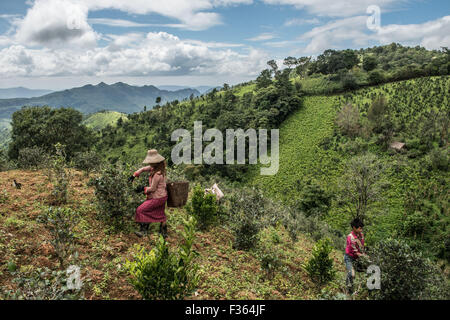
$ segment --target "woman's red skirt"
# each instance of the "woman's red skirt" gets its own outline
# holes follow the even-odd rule
[[[135,221],[139,223],[165,222],[166,222],[167,218],[165,214],[165,206],[168,196],[156,199],[150,199],[143,202],[136,210]]]

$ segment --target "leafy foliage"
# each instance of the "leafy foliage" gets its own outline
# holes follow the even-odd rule
[[[40,215],[38,221],[44,224],[49,231],[52,237],[50,241],[57,255],[61,267],[63,266],[69,257],[74,251],[75,238],[74,229],[80,218],[78,213],[68,208],[56,207],[50,207]]]
[[[193,193],[191,198],[186,207],[187,212],[195,217],[197,221],[198,225],[200,229],[205,230],[215,222],[217,218],[217,214],[218,208],[216,197],[214,194],[206,194],[201,186],[198,183],[193,189]]]
[[[75,153],[73,160],[73,161],[75,168],[85,171],[86,175],[89,175],[90,172],[97,170],[100,168],[102,162],[100,156],[95,151],[91,150],[92,151],[79,152]]]
[[[339,200],[347,205],[351,213],[351,218],[358,218],[363,221],[367,216],[371,205],[381,196],[381,190],[384,185],[383,181],[380,180],[380,176],[383,169],[382,166],[375,155],[369,153],[364,155],[355,157],[350,160],[347,165],[347,170],[341,179],[342,198]]]
[[[194,289],[198,281],[197,271],[198,267],[193,261],[196,255],[192,248],[193,243],[195,236],[195,219],[191,216],[185,223],[184,231],[183,235],[184,239],[184,243],[180,245],[180,249],[178,255],[169,251],[168,243],[160,236],[157,246],[148,253],[142,248],[140,252],[136,255],[134,261],[126,261],[125,267],[129,270],[131,277],[130,281],[136,289],[142,296],[143,299],[148,300],[162,299],[167,300],[182,299]]]
[[[334,279],[336,272],[333,266],[333,259],[329,255],[332,250],[329,239],[323,239],[318,241],[314,247],[312,252],[312,256],[305,265],[305,269],[308,273],[312,280],[316,282],[318,285],[322,285]]]
[[[54,146],[58,143],[68,146],[66,157],[71,158],[75,152],[87,150],[94,142],[94,137],[93,132],[81,124],[82,120],[82,115],[80,112],[70,108],[51,109],[50,107],[24,107],[20,110],[15,112],[12,117],[12,141],[9,146],[8,154],[10,159],[17,159],[19,155],[19,150],[28,147],[41,147],[46,152],[51,154],[55,152]]]
[[[17,162],[17,167],[25,169],[33,169],[35,170],[44,168],[50,166],[50,156],[46,153],[44,149],[40,147],[27,147],[19,150],[19,154]]]
[[[448,299],[449,289],[443,276],[439,270],[427,259],[420,254],[411,249],[404,241],[393,239],[387,239],[378,243],[371,251],[371,259],[374,264],[379,266],[381,271],[381,289],[373,291],[373,297],[377,299],[386,300],[405,300],[428,299]]]
[[[97,201],[98,217],[111,225],[114,229],[119,230],[125,228],[124,218],[132,217],[141,201],[138,195],[134,193],[132,187],[127,180],[130,174],[131,169],[118,164],[114,165],[105,165],[101,170],[99,174],[96,178],[91,179],[89,184],[94,186],[95,190],[95,196]]]
[[[59,205],[67,203],[68,189],[71,177],[66,160],[65,146],[59,144],[59,143],[55,145],[56,153],[55,155],[51,157],[49,169],[51,173],[51,178],[54,187],[52,191],[51,196],[50,203],[53,205]]]
[[[231,227],[235,236],[233,247],[240,250],[248,250],[254,248],[257,244],[259,239],[258,234],[261,229],[265,224],[263,220],[265,216],[265,208],[264,204],[266,201],[259,190],[248,188],[230,196],[230,217],[232,222]]]

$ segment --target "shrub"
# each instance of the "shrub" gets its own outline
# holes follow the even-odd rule
[[[304,212],[307,217],[313,215],[319,216],[326,213],[331,203],[331,195],[326,192],[320,185],[317,181],[311,179],[307,179],[304,184],[299,181],[297,183],[297,187],[300,194],[299,200],[297,200],[297,206],[300,211]]]
[[[126,261],[125,267],[129,272],[131,276],[130,281],[136,289],[141,295],[143,299],[148,300],[162,299],[166,300],[181,299],[193,291],[198,281],[197,271],[198,267],[193,261],[197,253],[191,249],[195,236],[195,219],[191,216],[185,223],[185,229],[183,235],[184,241],[177,255],[169,251],[169,246],[162,236],[160,236],[157,246],[148,253],[142,248],[136,256],[134,261]]]
[[[260,248],[258,252],[258,258],[260,262],[260,265],[261,269],[265,271],[266,275],[269,279],[272,279],[276,271],[279,270],[282,265],[282,262],[277,251],[275,249],[261,248]]]
[[[357,107],[350,104],[346,104],[342,108],[337,115],[336,122],[337,125],[340,129],[342,133],[351,137],[358,135],[361,127],[360,122],[360,116],[359,111]]]
[[[197,184],[194,188],[192,198],[186,206],[187,212],[195,217],[198,223],[199,229],[205,230],[214,223],[217,217],[217,213],[218,207],[216,197],[214,194],[205,194],[205,193],[201,186]]]
[[[17,167],[24,169],[31,169],[36,170],[44,168],[49,166],[50,156],[46,153],[44,149],[40,147],[25,147],[27,148],[20,149],[17,162]]]
[[[439,269],[434,266],[429,259],[425,259],[420,253],[414,252],[407,243],[401,240],[388,239],[378,243],[371,251],[371,259],[374,264],[380,267],[381,273],[381,286],[380,290],[374,290],[373,295],[374,299],[389,300],[405,300],[428,299],[448,299],[448,286],[446,289],[446,281]]]
[[[377,85],[385,82],[385,77],[382,71],[378,70],[374,70],[369,72],[368,79],[370,84]]]
[[[359,86],[357,80],[357,79],[354,75],[350,73],[345,73],[347,74],[343,74],[340,78],[340,82],[344,90],[354,90],[358,88]]]
[[[312,253],[312,257],[306,264],[305,268],[308,274],[312,280],[316,282],[316,284],[321,285],[325,284],[334,279],[336,272],[333,266],[333,259],[328,256],[332,250],[329,239],[320,239],[316,244],[313,249]]]
[[[101,169],[100,175],[96,178],[90,180],[89,185],[94,186],[98,212],[98,216],[97,217],[111,225],[116,230],[124,229],[124,218],[133,216],[138,205],[142,202],[141,199],[142,195],[135,194],[132,187],[127,180],[130,175],[131,169],[127,167],[125,168],[119,164],[114,165],[107,165]]]
[[[68,289],[67,284],[67,278],[66,271],[52,271],[47,268],[37,268],[36,270],[27,273],[21,272],[15,272],[16,278],[12,281],[18,284],[18,288],[13,291],[7,291],[2,294],[5,299],[22,300],[76,300],[82,298],[82,290]]]
[[[75,239],[73,230],[79,220],[79,214],[69,208],[51,207],[38,217],[38,221],[44,224],[52,236],[50,242],[54,249],[59,261],[61,268],[64,264],[64,262],[73,252]]]
[[[231,216],[231,228],[234,232],[235,238],[233,246],[236,249],[247,250],[255,247],[258,241],[258,234],[264,224],[263,219],[265,215],[265,203],[267,202],[260,191],[255,189],[244,189],[230,196],[230,200],[231,204],[229,209]]]
[[[430,162],[433,169],[438,170],[447,171],[449,166],[449,160],[448,151],[443,149],[438,149],[436,148],[431,151],[429,155]]]
[[[85,171],[86,175],[88,176],[90,172],[97,170],[100,167],[101,163],[101,159],[98,154],[94,151],[87,151],[83,152],[79,152],[75,153],[73,160],[74,165],[77,169]]]
[[[59,205],[67,203],[68,187],[70,182],[71,176],[70,172],[68,169],[66,161],[65,146],[58,144],[55,145],[56,150],[56,154],[51,158],[50,165],[50,177],[52,181],[54,188],[52,191],[51,196],[50,203],[53,205]]]

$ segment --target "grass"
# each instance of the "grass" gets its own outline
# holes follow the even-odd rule
[[[118,119],[122,118],[123,121],[128,121],[128,119],[126,115],[122,113],[114,111],[104,111],[106,112],[101,112],[95,113],[87,117],[83,122],[83,124],[87,127],[97,131],[102,129],[109,125],[111,126],[115,126],[117,122]]]

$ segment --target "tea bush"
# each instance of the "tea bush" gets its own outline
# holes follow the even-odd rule
[[[198,277],[197,273],[198,267],[193,261],[197,254],[192,248],[193,242],[195,238],[195,220],[192,216],[184,224],[184,242],[180,247],[178,254],[169,251],[169,245],[161,235],[156,247],[149,252],[145,252],[144,248],[136,255],[134,261],[126,261],[125,267],[129,272],[131,276],[130,281],[132,284],[145,300],[154,300],[158,299],[167,300],[182,299],[193,291],[198,282]]]
[[[98,154],[94,151],[86,151],[84,152],[79,152],[75,153],[75,154],[72,160],[73,160],[74,167],[85,172],[88,177],[90,172],[91,172],[99,169],[101,164],[101,159]]]
[[[257,255],[260,262],[260,265],[261,269],[265,271],[266,275],[269,279],[273,279],[275,272],[281,268],[282,264],[279,254],[276,249],[271,248],[261,247],[258,251]]]
[[[206,194],[201,186],[198,183],[193,190],[193,194],[190,200],[186,206],[187,212],[195,217],[201,230],[205,230],[216,221],[218,208],[216,197],[214,194]]]
[[[264,225],[265,211],[265,200],[263,195],[259,190],[253,189],[242,189],[230,196],[230,205],[229,209],[230,213],[231,227],[235,236],[233,247],[236,249],[244,250],[248,250],[255,247],[258,242],[258,234]]]
[[[94,187],[99,219],[103,220],[112,226],[114,230],[120,230],[125,228],[124,218],[129,218],[133,216],[137,207],[142,203],[142,195],[136,194],[133,190],[133,186],[129,184],[127,179],[132,171],[128,166],[123,166],[119,164],[113,165],[108,164],[101,169],[99,176],[90,180],[89,185]]]
[[[75,239],[73,230],[80,218],[78,213],[69,208],[55,207],[50,207],[38,217],[38,222],[45,224],[45,227],[49,230],[52,237],[50,242],[54,249],[60,263],[60,266],[63,266],[66,260],[74,251]]]
[[[313,248],[311,260],[310,258],[305,265],[305,269],[312,280],[315,281],[317,285],[322,285],[327,283],[335,278],[336,272],[333,266],[333,259],[329,255],[332,250],[329,239],[320,239]]]
[[[51,171],[49,175],[54,187],[51,194],[50,201],[51,205],[59,205],[67,203],[68,189],[71,177],[71,174],[68,168],[66,161],[65,146],[60,144],[55,145],[56,150],[56,154],[51,157],[49,162],[50,166],[49,170]]]
[[[381,286],[380,290],[373,290],[372,294],[373,298],[383,300],[406,300],[429,299],[449,299],[449,288],[445,278],[437,267],[431,263],[429,259],[424,258],[422,254],[415,251],[403,240],[387,239],[380,242],[371,250],[370,257],[372,262],[381,268]]]
[[[44,168],[48,166],[50,160],[50,156],[43,148],[39,147],[25,147],[27,148],[20,149],[17,161],[17,167],[24,169],[31,169],[36,170]]]

